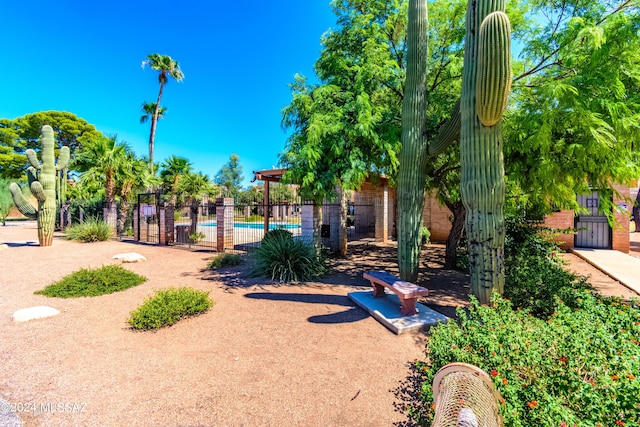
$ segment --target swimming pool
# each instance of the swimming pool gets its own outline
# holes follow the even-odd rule
[[[264,229],[264,223],[242,223],[234,222],[234,228],[255,229]],[[292,224],[288,223],[284,224],[280,223],[269,223],[269,230],[281,228],[288,229],[298,229],[302,226],[299,224]],[[210,221],[201,223],[197,225],[205,226],[209,226],[213,227],[217,225],[216,221]]]

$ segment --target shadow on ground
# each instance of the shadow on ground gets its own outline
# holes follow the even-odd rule
[[[320,287],[328,285],[335,285],[351,287],[355,289],[365,289],[370,287],[370,283],[362,277],[364,272],[376,270],[385,270],[398,276],[397,255],[397,245],[393,243],[386,243],[366,242],[349,242],[348,256],[331,258],[328,261],[329,273],[314,282],[297,283],[280,283],[264,278],[250,277],[251,257],[247,257],[244,265],[237,267],[222,268],[215,270],[204,269],[199,272],[203,279],[224,283],[225,290],[232,292],[243,289],[256,288],[266,291],[275,287]],[[455,317],[456,306],[467,306],[470,291],[468,275],[454,270],[444,270],[444,245],[426,245],[422,252],[417,284],[427,288],[431,292],[419,302],[449,317]]]
[[[392,424],[396,427],[418,427],[417,423],[410,419],[408,412],[410,407],[413,412],[421,413],[425,413],[424,403],[420,398],[423,383],[425,380],[425,376],[418,368],[415,363],[408,363],[408,373],[405,379],[403,379],[397,387],[390,391],[394,394],[395,400],[393,404],[396,411],[406,416],[407,420]]]
[[[331,324],[350,323],[359,321],[368,318],[369,314],[363,310],[355,306],[351,300],[345,296],[322,294],[290,293],[257,292],[246,294],[245,297],[255,299],[261,299],[275,301],[291,301],[303,303],[320,304],[327,306],[334,305],[348,307],[348,309],[344,311],[334,313],[318,315],[309,317],[308,321],[312,323],[323,324]]]

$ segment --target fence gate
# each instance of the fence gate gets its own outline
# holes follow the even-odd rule
[[[150,243],[159,243],[160,231],[159,211],[160,201],[160,195],[157,193],[138,194],[138,208],[139,212],[138,231],[138,241]]]
[[[576,222],[577,233],[575,239],[575,247],[592,248],[611,249],[611,229],[604,212],[600,211],[600,198],[598,192],[592,192],[592,193],[578,196],[578,203],[583,207],[587,209],[589,213],[582,215],[578,215]]]

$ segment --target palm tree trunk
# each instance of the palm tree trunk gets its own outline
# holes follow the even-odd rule
[[[160,81],[160,87],[158,96],[154,112],[152,117],[150,134],[149,143],[149,156],[150,170],[152,176],[154,173],[153,157],[154,149],[154,145],[156,129],[160,107],[160,103],[162,96],[164,84]]]
[[[126,196],[121,199],[120,209],[118,213],[117,228],[117,234],[120,238],[124,234],[126,223],[127,218],[130,206],[130,201]]]

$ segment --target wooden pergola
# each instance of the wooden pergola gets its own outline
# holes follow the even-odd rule
[[[272,169],[270,170],[253,171],[254,177],[252,180],[252,182],[258,181],[257,180],[265,182],[264,189],[264,197],[263,201],[264,213],[264,231],[266,234],[269,230],[269,192],[270,182],[281,182],[282,177],[287,171],[287,169]]]

